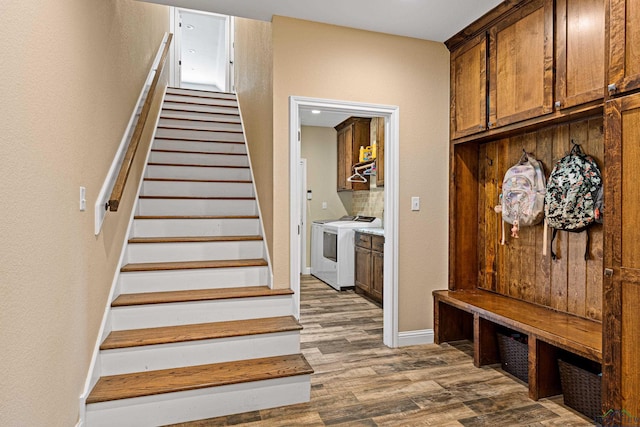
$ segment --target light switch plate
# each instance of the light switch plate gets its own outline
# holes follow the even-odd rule
[[[420,209],[420,198],[417,196],[413,196],[411,199],[411,210],[414,211],[419,211]]]

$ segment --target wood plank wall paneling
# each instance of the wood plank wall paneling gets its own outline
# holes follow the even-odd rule
[[[590,228],[590,259],[585,262],[586,234],[559,232],[553,246],[558,258],[552,262],[549,250],[547,256],[542,256],[543,242],[543,225],[521,228],[518,240],[510,237],[510,225],[505,223],[506,245],[500,246],[501,230],[501,217],[493,209],[498,204],[502,180],[507,169],[519,161],[523,148],[541,161],[548,177],[556,161],[571,149],[571,139],[582,145],[585,152],[593,156],[600,166],[604,167],[603,122],[601,117],[560,125],[540,132],[526,134],[487,143],[478,148],[478,243],[478,287],[512,297],[594,320],[602,320],[603,229],[600,224]],[[551,237],[549,230],[549,248]]]

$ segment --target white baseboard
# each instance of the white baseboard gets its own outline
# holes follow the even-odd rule
[[[311,269],[310,267],[306,267],[302,269],[301,274],[306,275],[310,275],[311,273]]]
[[[434,329],[425,329],[423,330],[417,330],[411,331],[399,332],[398,337],[398,341],[399,347],[409,346],[413,345],[434,344]]]

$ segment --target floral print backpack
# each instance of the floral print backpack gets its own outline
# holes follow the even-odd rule
[[[551,254],[553,259],[557,258],[556,254],[553,249],[553,242],[559,230],[574,232],[584,231],[597,222],[602,222],[602,179],[600,169],[592,157],[584,154],[579,144],[574,144],[570,153],[557,161],[548,179],[545,198],[545,223],[553,229],[552,246]],[[587,232],[587,243],[585,251],[585,260],[589,259],[589,236]]]

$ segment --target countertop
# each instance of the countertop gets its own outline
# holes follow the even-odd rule
[[[380,227],[376,228],[368,228],[364,227],[362,228],[354,228],[354,231],[363,233],[376,235],[380,236],[384,236],[384,228]]]

